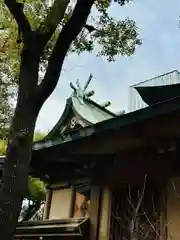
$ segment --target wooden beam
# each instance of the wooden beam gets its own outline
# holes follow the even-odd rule
[[[90,226],[90,240],[98,240],[99,230],[100,219],[101,203],[101,191],[100,187],[96,186],[91,186],[91,194],[89,210]]]

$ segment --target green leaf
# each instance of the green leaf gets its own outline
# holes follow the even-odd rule
[[[33,201],[36,200],[41,201],[45,200],[46,192],[45,184],[41,181],[40,180],[35,178],[29,177],[28,186],[28,191],[26,197],[28,199]]]
[[[5,155],[6,151],[7,142],[4,140],[0,140],[0,155]]]
[[[118,21],[110,16],[108,12],[109,7],[113,4],[116,4],[122,6],[132,0],[96,0],[94,5],[100,14],[95,16],[97,17],[92,16],[89,18],[88,23],[92,24],[97,30],[92,33],[90,33],[83,28],[77,39],[74,40],[69,52],[75,52],[79,54],[85,51],[92,52],[98,46],[100,47],[100,51],[95,53],[99,56],[100,55],[110,61],[115,60],[118,55],[126,55],[128,56],[134,53],[137,45],[140,45],[138,29],[137,28],[135,22],[127,18],[121,21]],[[18,30],[16,22],[4,4],[4,0],[0,0],[0,29],[4,29],[0,31],[1,42],[0,45],[0,58],[3,63],[11,69],[15,79],[17,79],[20,61],[20,54],[23,44],[17,44],[18,34]],[[18,2],[24,3],[24,12],[33,29],[39,29],[42,25],[44,20],[49,12],[50,8],[45,5],[43,0],[23,0]],[[65,23],[67,23],[71,16],[73,11],[73,5],[68,6],[68,7],[63,20],[59,24],[53,36],[42,53],[40,69],[45,71],[47,66],[49,56],[50,56],[58,36],[62,29]]]

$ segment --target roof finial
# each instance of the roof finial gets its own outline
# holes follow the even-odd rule
[[[109,101],[104,102],[102,105],[101,103],[101,107],[106,108],[110,106],[111,104],[111,102]]]
[[[75,86],[74,86],[72,82],[70,82],[70,86],[74,91],[75,93],[77,90]]]
[[[81,90],[81,88],[79,79],[76,80],[76,85],[78,90]]]
[[[93,75],[91,73],[84,87],[83,91],[85,92],[93,77]]]
[[[79,79],[77,79],[76,84],[76,85],[75,87],[71,81],[70,86],[73,90],[74,90],[73,95],[79,98],[79,99],[88,98],[94,95],[94,91],[92,91],[86,92],[87,89],[90,82],[91,82],[93,76],[91,73],[86,83],[85,84],[85,85],[82,89],[79,81]]]
[[[92,90],[90,91],[89,91],[83,94],[85,95],[85,96],[89,98],[90,97],[94,95],[96,93]]]
[[[122,110],[118,112],[115,114],[118,116],[124,115],[125,114],[125,110]]]

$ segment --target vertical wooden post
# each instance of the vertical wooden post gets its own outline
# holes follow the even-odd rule
[[[52,194],[52,190],[53,189],[49,188],[47,190],[46,196],[46,200],[44,208],[43,218],[44,220],[49,218],[50,207],[51,205]]]
[[[99,225],[101,206],[101,191],[100,187],[96,186],[91,186],[91,194],[89,210],[90,226],[90,240],[98,240],[99,230]]]
[[[111,193],[109,189],[110,188],[105,187],[103,190],[102,195],[101,213],[100,220],[99,238],[99,240],[108,240],[109,238],[110,228],[110,224],[111,206]]]
[[[71,218],[74,217],[75,208],[76,206],[75,207],[76,195],[76,190],[75,185],[72,185],[72,192],[71,201],[70,212],[70,216]]]

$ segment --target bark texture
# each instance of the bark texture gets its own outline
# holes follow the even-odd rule
[[[9,143],[7,154],[7,158],[5,162],[5,166],[2,181],[0,188],[1,193],[0,196],[0,235],[2,240],[11,239],[14,232],[24,194],[25,194],[27,188],[28,174],[29,163],[31,158],[32,135],[34,130],[35,120],[36,120],[35,116],[30,116],[27,112],[29,108],[28,106],[24,106],[18,111],[14,118],[14,122],[20,126],[16,128],[16,131],[12,134],[12,138]]]
[[[35,105],[34,92],[36,87],[36,83],[38,79],[38,72],[39,60],[37,52],[37,49],[32,49],[32,45],[28,48],[24,48],[22,52],[21,59],[21,66],[19,82],[19,91],[17,104],[11,126],[9,139],[4,170],[0,187],[0,239],[5,240],[13,239],[13,235],[18,218],[21,207],[22,201],[27,188],[29,163],[31,159],[31,153],[32,143],[35,125],[39,110]]]

